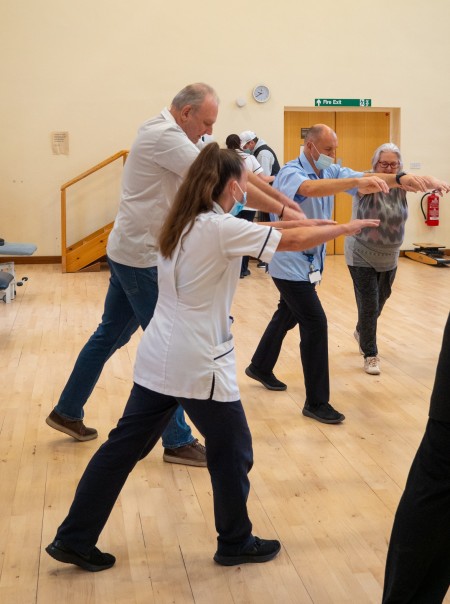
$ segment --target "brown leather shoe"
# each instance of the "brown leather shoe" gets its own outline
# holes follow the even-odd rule
[[[206,449],[196,438],[193,442],[187,445],[173,449],[164,448],[163,460],[167,462],[200,467],[206,467]]]
[[[79,441],[86,441],[94,439],[98,437],[98,433],[96,429],[87,427],[84,424],[82,420],[70,420],[63,417],[53,410],[46,419],[46,423],[51,427],[68,435]]]

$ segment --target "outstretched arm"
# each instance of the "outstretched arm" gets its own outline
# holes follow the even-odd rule
[[[442,196],[444,194],[450,192],[450,185],[446,182],[436,178],[432,176],[421,176],[425,181],[428,190],[433,190],[437,192]]]
[[[431,189],[435,190],[441,195],[448,192],[450,189],[450,185],[444,181],[435,178],[431,176],[414,175],[405,173],[397,181],[396,174],[378,173],[374,176],[376,176],[385,181],[389,189],[394,188],[401,188],[409,192],[425,192]],[[373,193],[373,190],[367,190],[367,187],[358,187],[358,192],[362,194]],[[374,174],[368,173],[364,178],[368,178]]]
[[[278,215],[282,214],[283,219],[289,220],[297,218],[305,218],[304,214],[300,209],[297,203],[276,189],[272,187],[256,175],[252,173],[248,173],[248,187],[247,185],[249,206],[253,207],[265,212],[270,212]]]
[[[338,223],[334,220],[322,219],[310,219],[307,218],[303,219],[295,219],[288,221],[264,222],[258,222],[258,224],[265,226],[270,226],[277,229],[286,229],[300,227],[320,226],[325,225],[335,225]]]
[[[314,247],[342,235],[352,235],[358,233],[364,228],[370,228],[379,227],[380,220],[364,219],[357,219],[345,224],[327,224],[320,226],[302,226],[282,230],[282,235],[276,251],[299,251]]]
[[[307,180],[303,181],[298,190],[298,194],[305,197],[319,197],[332,195],[352,189],[363,189],[365,193],[388,192],[389,188],[384,179],[378,178],[379,175],[367,175],[362,177],[357,177],[334,179],[329,179]]]

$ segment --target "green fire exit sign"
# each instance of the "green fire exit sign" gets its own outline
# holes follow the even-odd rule
[[[340,106],[342,107],[347,106],[352,106],[367,107],[372,106],[372,99],[346,99],[324,98],[315,98],[315,106],[333,107]]]

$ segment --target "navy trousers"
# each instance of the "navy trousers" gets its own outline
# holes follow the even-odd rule
[[[178,399],[151,391],[141,386],[134,384],[122,418],[110,433],[108,439],[99,449],[89,463],[79,483],[69,514],[58,529],[56,537],[76,552],[88,555],[95,545],[128,476],[138,461],[145,457],[152,449],[169,421],[178,404],[182,406],[205,439],[207,463],[212,483],[216,529],[218,534],[218,553],[225,555],[238,555],[253,542],[252,526],[247,513],[247,502],[250,486],[248,475],[253,463],[252,440],[241,400],[225,403],[212,400],[196,400]]]

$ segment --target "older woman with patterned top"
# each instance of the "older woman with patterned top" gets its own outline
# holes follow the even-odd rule
[[[396,174],[397,188],[391,188],[388,193],[379,192],[370,194],[363,194],[359,192],[353,197],[352,218],[380,218],[380,228],[365,229],[356,235],[345,238],[345,257],[353,282],[358,312],[358,321],[353,335],[359,344],[360,353],[364,355],[364,370],[370,375],[380,375],[380,364],[376,337],[377,329],[377,322],[385,303],[390,296],[393,282],[396,274],[400,247],[403,241],[408,211],[406,196],[407,187],[403,188],[401,184],[403,162],[399,148],[394,143],[385,143],[376,149],[372,159],[372,168],[375,173]],[[450,190],[447,183],[428,176],[421,176],[429,188],[438,190],[441,194]]]

